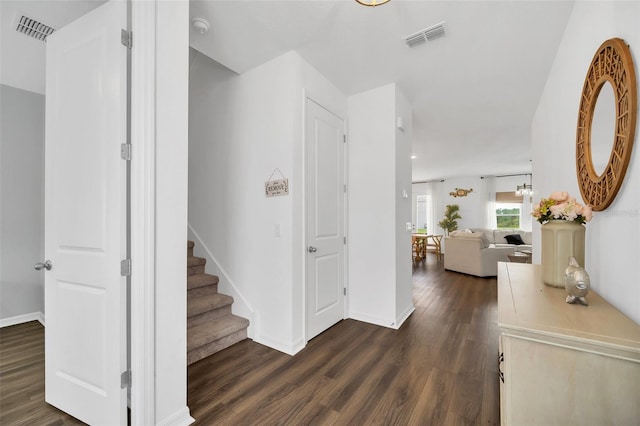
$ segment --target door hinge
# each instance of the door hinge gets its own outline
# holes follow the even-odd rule
[[[344,193],[348,192],[347,191],[347,186],[348,185],[344,184]]]
[[[131,370],[127,370],[121,373],[121,389],[124,389],[131,386],[132,375]]]
[[[131,160],[132,152],[132,145],[128,143],[124,143],[122,144],[121,145],[121,158],[126,161],[130,161]]]
[[[345,295],[346,297],[347,293],[347,289],[345,288],[343,288],[343,295]]]
[[[125,259],[121,261],[121,272],[120,270],[121,276],[130,276],[131,274],[131,259]]]
[[[343,143],[346,143],[347,141],[347,139],[346,134],[343,134]]]
[[[132,33],[133,32],[122,29],[121,32],[121,44],[130,49],[132,48]]]
[[[347,238],[345,235],[343,238],[343,244],[347,245],[346,244],[347,242]]]

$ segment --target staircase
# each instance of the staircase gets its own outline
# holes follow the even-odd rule
[[[232,297],[218,293],[218,285],[219,277],[205,273],[206,259],[193,256],[194,241],[188,241],[187,246],[187,359],[188,365],[211,355],[247,338],[248,320],[231,314]]]

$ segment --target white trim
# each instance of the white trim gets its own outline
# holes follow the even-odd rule
[[[191,424],[196,421],[190,415],[188,407],[185,407],[157,424],[157,426],[186,426]]]
[[[399,329],[408,318],[415,310],[415,308],[412,304],[407,307],[407,309],[397,318],[396,323],[397,324],[391,328],[397,329]]]
[[[34,321],[39,321],[44,327],[45,323],[44,314],[41,312],[34,312],[15,316],[2,319],[0,319],[0,328],[2,328],[10,326],[29,322]]]
[[[306,152],[307,110],[308,89],[302,88],[302,114],[301,137],[302,144],[301,155],[299,159],[301,163],[301,181],[300,190],[302,199],[301,202],[301,221],[302,227],[300,232],[299,246],[296,248],[296,242],[292,241],[294,250],[299,249],[302,253],[306,253],[302,256],[300,282],[302,286],[301,296],[302,316],[300,319],[303,325],[302,330],[303,348],[309,340],[307,337],[308,334],[307,329],[308,324],[307,315],[307,259],[306,252],[307,226],[306,188],[307,182]]]
[[[132,375],[131,398],[131,425],[155,425],[155,248],[155,122],[156,100],[155,96],[156,20],[156,1],[132,0],[132,23],[133,39],[131,75],[131,129],[132,149],[131,172],[131,257],[132,261],[131,292],[131,367]]]
[[[253,339],[257,328],[255,312],[253,308],[218,261],[204,242],[190,224],[188,226],[189,238],[192,238],[196,244],[196,250],[203,250],[208,265],[212,265],[216,270],[216,274],[221,278],[220,285],[230,290],[231,295],[234,299],[234,303],[232,309],[233,314],[248,318],[250,322],[247,332],[248,338]],[[239,306],[234,307],[237,301]]]
[[[263,335],[255,336],[254,342],[261,344],[281,352],[288,355],[292,356],[296,354],[305,348],[306,344],[302,338],[294,342],[290,342],[279,339],[275,339],[268,336]]]
[[[349,318],[355,320],[387,328],[397,329],[394,319],[387,319],[375,317],[365,314],[361,314],[356,312],[352,312]]]

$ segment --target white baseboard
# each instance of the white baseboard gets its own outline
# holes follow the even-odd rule
[[[156,423],[156,426],[188,426],[196,421],[190,416],[190,412],[188,407],[184,407],[184,408],[178,411],[169,417],[165,419],[160,422]]]
[[[400,315],[396,321],[396,325],[392,328],[399,329],[402,325],[415,310],[415,308],[412,303],[410,304],[405,311]]]
[[[401,315],[399,315],[396,321],[388,320],[381,318],[372,317],[368,315],[355,312],[350,312],[349,318],[359,321],[369,323],[375,325],[393,329],[398,330],[406,320],[414,311],[415,307],[411,303],[405,310]]]
[[[278,339],[275,339],[268,336],[261,335],[254,338],[254,342],[258,343],[271,348],[288,355],[292,356],[304,349],[305,345],[303,341],[301,340],[292,344],[291,342],[285,342]]]
[[[39,321],[44,327],[45,323],[44,313],[40,312],[35,312],[12,317],[0,319],[0,328],[6,327],[33,321]]]
[[[350,312],[349,318],[359,321],[369,323],[371,324],[388,328],[396,329],[396,325],[394,319],[387,319],[372,317],[368,315],[355,312]]]

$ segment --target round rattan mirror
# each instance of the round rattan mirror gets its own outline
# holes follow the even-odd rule
[[[634,67],[630,50],[622,39],[614,38],[606,41],[598,48],[588,69],[583,88],[578,117],[576,141],[576,168],[578,182],[583,200],[597,211],[605,210],[613,201],[623,181],[630,160],[634,139],[637,111],[637,91]],[[615,130],[611,137],[613,142],[599,141],[595,143],[610,143],[611,149],[608,161],[603,170],[596,171],[593,158],[592,131],[594,112],[600,91],[607,82],[611,84],[615,98]]]

